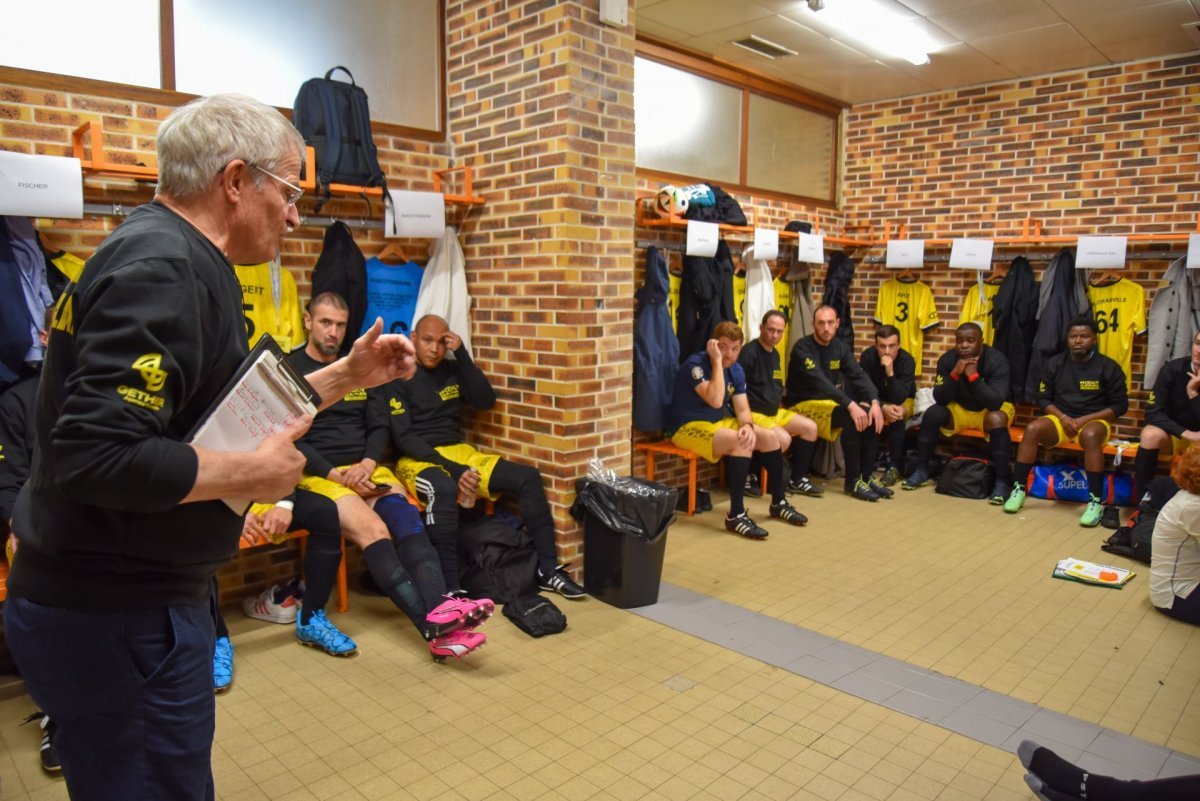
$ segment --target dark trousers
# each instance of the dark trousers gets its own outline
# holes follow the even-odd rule
[[[1195,625],[1200,625],[1200,588],[1196,588],[1187,598],[1174,597],[1171,609],[1158,608],[1159,611],[1168,616],[1181,621]]]
[[[841,437],[845,469],[845,485],[851,490],[857,481],[869,479],[874,470],[878,445],[878,435],[873,426],[869,425],[860,433],[856,428],[852,418],[846,408],[840,406],[831,414],[831,428],[841,428]]]
[[[886,443],[889,466],[894,467],[903,474],[907,427],[906,429],[907,420],[899,420],[886,426],[881,436],[882,441]]]
[[[210,758],[215,727],[215,706],[212,685],[213,615],[209,606],[173,607],[126,613],[89,613],[47,607],[11,595],[3,607],[9,645],[34,702],[59,726],[56,741],[69,794],[74,801],[122,799],[160,799],[208,801],[215,797]]]

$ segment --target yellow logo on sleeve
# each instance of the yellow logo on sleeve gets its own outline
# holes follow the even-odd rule
[[[402,415],[406,411],[402,402],[396,398],[391,398],[389,401],[390,412],[393,416],[398,415]]]
[[[161,369],[162,354],[158,353],[147,353],[135,360],[131,367],[138,371],[146,385],[146,389],[151,392],[157,392],[163,389],[167,375],[166,371]]]
[[[804,367],[808,370],[812,370],[816,368],[815,362],[810,358],[806,357],[804,361]]]

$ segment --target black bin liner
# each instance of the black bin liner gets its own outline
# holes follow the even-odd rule
[[[584,477],[576,482],[577,497],[571,509],[572,514],[584,523],[584,558],[585,588],[594,597],[620,608],[632,608],[657,603],[668,529],[675,517],[674,509],[679,491],[660,484],[633,478],[620,478],[615,486]]]

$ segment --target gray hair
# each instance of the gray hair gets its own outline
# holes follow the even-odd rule
[[[304,158],[304,141],[296,129],[274,108],[247,96],[235,94],[222,94],[199,98],[175,110],[161,124],[157,137],[159,169],[158,192],[178,198],[200,195],[209,188],[217,174],[232,160],[239,159],[277,173],[284,159],[292,152]],[[266,177],[255,171],[255,179],[260,185]]]

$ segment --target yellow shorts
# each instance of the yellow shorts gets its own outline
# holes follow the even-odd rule
[[[955,402],[951,402],[947,406],[951,414],[951,428],[940,428],[942,436],[949,437],[965,429],[976,429],[983,430],[987,440],[987,434],[984,428],[984,421],[989,410],[971,411],[967,410]],[[1015,415],[1015,409],[1012,403],[1004,402],[999,410],[1007,417],[1007,425],[1011,426]]]
[[[334,501],[347,496],[359,496],[354,490],[323,477],[314,476],[306,473],[299,482],[298,487],[328,498]],[[371,481],[376,484],[386,484],[399,491],[401,482],[389,468],[377,466],[371,476]],[[345,470],[354,465],[339,466],[339,470]],[[255,505],[252,510],[256,509],[259,505]]]
[[[434,447],[436,451],[446,459],[477,470],[481,476],[477,496],[492,501],[499,500],[499,494],[492,494],[490,490],[490,480],[496,465],[501,459],[499,455],[482,453],[467,443],[457,443],[452,445]],[[398,460],[395,470],[411,497],[417,497],[415,481],[418,474],[431,467],[445,471],[442,466],[432,462],[421,461],[405,457]]]
[[[682,426],[671,436],[671,441],[674,445],[697,454],[710,463],[716,463],[720,459],[712,453],[716,432],[723,429],[737,430],[741,425],[735,417],[727,417],[717,422],[693,421]]]
[[[764,428],[781,428],[786,426],[797,414],[787,409],[781,408],[773,415],[768,415],[757,413],[752,413],[752,417],[754,424]]]
[[[1046,415],[1041,419],[1047,419],[1051,421],[1057,433],[1057,441],[1052,447],[1057,447],[1069,442],[1078,444],[1078,434],[1073,437],[1067,437],[1060,421],[1058,417],[1054,415]],[[1106,420],[1093,420],[1084,427],[1100,424],[1104,427],[1103,442],[1107,442],[1111,434],[1111,425]]]
[[[812,419],[817,425],[819,438],[829,441],[834,441],[840,436],[841,428],[832,429],[831,417],[833,413],[840,405],[836,400],[807,400],[789,407],[791,411]]]

